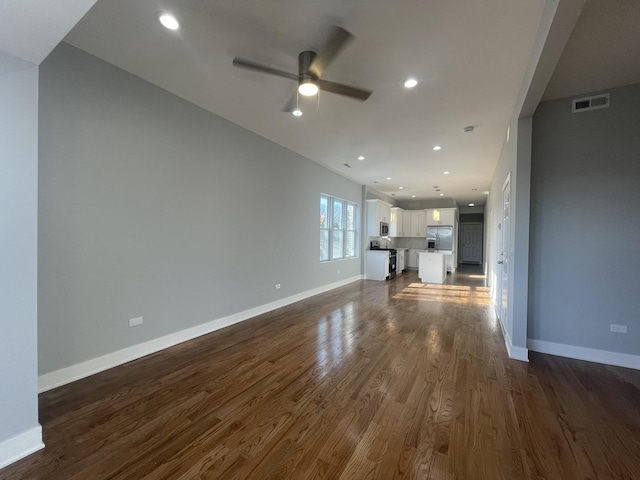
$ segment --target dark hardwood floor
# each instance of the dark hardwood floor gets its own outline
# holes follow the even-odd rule
[[[443,285],[421,284],[413,271],[388,282],[361,281],[306,300],[40,395],[40,416],[46,448],[0,471],[0,479],[305,479],[583,479],[640,479],[640,372],[532,353],[530,364],[509,360],[484,280],[476,268],[467,266]]]

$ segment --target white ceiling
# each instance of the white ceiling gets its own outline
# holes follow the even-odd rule
[[[11,55],[36,65],[40,64],[60,41],[95,2],[95,0],[58,0],[54,2],[44,2],[40,0],[1,0],[0,5],[0,50]]]
[[[640,0],[587,0],[578,21],[573,30],[543,97],[543,101],[633,84],[640,82]]]
[[[483,190],[488,189],[527,65],[546,0],[267,0],[99,0],[64,40],[115,65],[361,183],[401,200],[438,198],[434,186],[463,205],[469,202],[484,204]],[[640,0],[588,0],[544,96],[544,100],[639,82]],[[237,55],[295,73],[298,52],[321,46],[329,27],[335,23],[352,32],[357,38],[323,74],[323,78],[374,90],[365,103],[327,93],[320,96],[320,105],[304,105],[305,115],[299,119],[280,111],[296,88],[294,82],[232,67],[232,58]],[[0,50],[33,63],[39,63],[95,0],[60,0],[52,3],[35,0],[7,0],[0,3]],[[178,32],[170,32],[155,22],[156,11],[172,11],[183,24]],[[414,90],[405,90],[401,83],[411,75],[421,81]],[[472,134],[462,132],[467,124],[477,127]],[[439,153],[431,149],[436,143],[444,147]],[[355,158],[361,154],[367,157],[362,163]]]
[[[294,1],[288,0],[245,1],[165,0],[100,0],[66,37],[65,41],[346,176],[399,199],[440,198],[432,186],[461,203],[484,204],[483,190],[488,190],[541,18],[545,0],[425,0],[421,1],[351,0]],[[304,115],[300,119],[280,111],[295,90],[295,82],[232,67],[232,57],[239,55],[286,71],[297,72],[297,56],[300,51],[319,48],[332,24],[343,26],[357,37],[325,71],[322,78],[374,90],[366,103],[327,93],[320,95],[320,104],[303,105]],[[182,24],[178,33],[160,27],[154,15],[163,9],[173,12]],[[405,90],[402,82],[411,75],[421,82],[412,90]],[[476,126],[474,133],[463,133],[464,126]],[[437,144],[443,147],[438,153],[431,149]]]

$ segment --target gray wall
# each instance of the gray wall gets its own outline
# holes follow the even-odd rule
[[[319,197],[322,192],[362,204],[362,187],[323,167],[66,44],[61,44],[41,66],[39,220],[39,372],[43,374],[174,332],[360,274],[360,259],[321,264],[319,260]],[[144,326],[129,329],[127,319],[144,315]]]
[[[407,200],[397,201],[397,206],[409,210],[416,210],[436,208],[457,208],[458,204],[453,199],[449,198],[444,198],[440,199],[420,200]]]
[[[529,338],[630,354],[640,354],[640,255],[638,246],[640,237],[639,207],[640,201],[640,85],[611,89],[611,108],[571,114],[571,98],[541,103],[534,116],[533,135],[530,280],[529,319]],[[628,325],[628,335],[610,333],[609,326],[613,323]]]
[[[37,194],[38,160],[37,142],[38,134],[38,67],[4,53],[0,52],[0,276],[0,444],[20,434],[38,429],[37,378]],[[22,452],[8,452],[0,447],[0,464],[8,460],[5,455],[15,455]],[[29,446],[24,444],[20,447],[26,450]]]

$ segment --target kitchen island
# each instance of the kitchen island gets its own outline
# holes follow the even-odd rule
[[[435,283],[442,284],[446,277],[446,260],[447,254],[436,252],[421,251],[418,252],[419,256],[418,275],[422,282],[429,283]]]

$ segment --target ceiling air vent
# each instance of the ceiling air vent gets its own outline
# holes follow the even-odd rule
[[[610,103],[610,93],[605,93],[607,94],[602,94],[585,98],[575,99],[572,102],[572,112],[574,113],[609,107]]]

